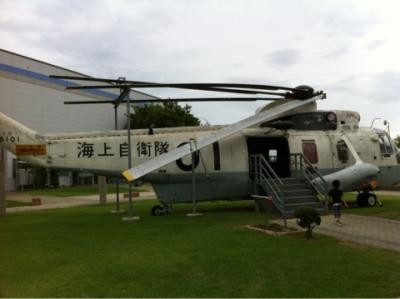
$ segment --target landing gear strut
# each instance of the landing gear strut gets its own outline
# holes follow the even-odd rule
[[[170,210],[170,207],[166,205],[167,206],[165,206],[156,205],[152,207],[151,211],[151,215],[154,216],[161,216],[169,214]]]
[[[151,211],[151,215],[154,216],[161,216],[165,214],[165,211],[163,207],[158,205],[156,205],[152,207]]]

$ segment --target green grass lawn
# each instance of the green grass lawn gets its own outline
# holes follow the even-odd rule
[[[378,203],[375,207],[369,207],[359,208],[357,204],[356,199],[357,193],[345,193],[345,199],[351,206],[351,208],[342,210],[346,213],[361,215],[378,217],[396,220],[400,220],[400,197],[398,196],[382,195],[378,195],[384,207],[379,207]]]
[[[51,189],[46,188],[46,189],[31,190],[22,192],[23,193],[27,193],[33,196],[40,196],[38,195],[46,196],[67,197],[72,196],[76,196],[95,195],[99,193],[98,185],[93,185],[91,186],[79,186],[63,187]],[[107,193],[116,193],[115,185],[111,185],[109,184],[107,188]],[[124,193],[128,192],[128,186],[122,184],[119,189],[120,189],[120,193]],[[136,187],[132,190],[139,192],[145,190]]]
[[[110,206],[95,206],[11,214],[0,220],[0,297],[396,297],[400,296],[400,254],[338,241],[333,238],[317,235],[314,240],[307,241],[300,234],[274,237],[245,229],[242,225],[262,223],[266,216],[253,213],[251,202],[221,202],[201,204],[199,210],[205,213],[202,217],[191,218],[184,215],[191,210],[190,205],[175,205],[172,215],[160,217],[150,217],[149,210],[155,201],[134,202],[135,213],[141,217],[139,221],[127,223],[121,221],[121,215],[109,214]]]

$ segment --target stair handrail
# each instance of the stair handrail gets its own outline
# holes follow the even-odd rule
[[[327,196],[328,188],[327,184],[323,177],[318,170],[317,170],[303,153],[294,153],[289,156],[294,157],[295,161],[294,160],[295,166],[295,171],[296,173],[300,172],[302,176],[307,182],[318,194],[322,194],[325,198]],[[297,158],[297,157],[301,158],[300,159],[299,164]],[[298,169],[298,163],[300,168]],[[305,165],[303,165],[306,164],[306,168]]]
[[[251,164],[249,169],[254,169],[254,174],[256,183],[261,183],[262,185],[266,184],[269,188],[268,188],[272,193],[272,200],[276,207],[277,207],[282,213],[284,209],[283,194],[281,187],[283,184],[282,180],[281,180],[268,162],[263,155],[260,154],[256,155],[251,155],[250,158]]]
[[[283,210],[284,201],[283,203],[282,196],[282,191],[279,185],[281,185],[281,182],[276,183],[278,182],[274,181],[277,179],[272,175],[268,175],[271,174],[267,170],[263,164],[261,164],[261,171],[262,169],[261,176],[261,183],[264,184],[268,185],[268,189],[272,191],[273,193],[272,200],[275,204],[276,205],[278,204]],[[263,174],[263,173],[267,174],[267,176]]]

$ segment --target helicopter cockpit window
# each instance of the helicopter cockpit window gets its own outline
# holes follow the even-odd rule
[[[318,111],[316,112],[310,112],[297,114],[285,117],[269,122],[264,123],[260,126],[267,127],[271,127],[283,130],[293,129],[296,130],[337,130],[337,115],[333,112],[324,112]]]
[[[394,153],[393,146],[390,139],[389,135],[385,132],[378,135],[379,139],[379,143],[380,151],[382,155],[390,155]]]
[[[337,144],[337,152],[338,160],[342,162],[343,163],[348,163],[346,162],[350,159],[349,158],[348,148],[344,141],[339,141]]]
[[[314,141],[303,141],[302,145],[303,151],[304,156],[308,159],[310,163],[314,164],[318,163],[318,156],[317,149],[316,145]]]

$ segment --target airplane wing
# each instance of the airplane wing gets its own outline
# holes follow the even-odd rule
[[[320,94],[305,100],[290,100],[290,101],[274,107],[268,110],[249,117],[231,125],[225,127],[203,138],[196,140],[194,146],[187,144],[176,149],[140,164],[123,172],[122,175],[130,182],[139,178],[170,163],[186,156],[191,153],[240,131],[244,129],[258,124],[262,122],[270,121],[278,118],[290,111],[314,101],[324,98],[324,94]]]

